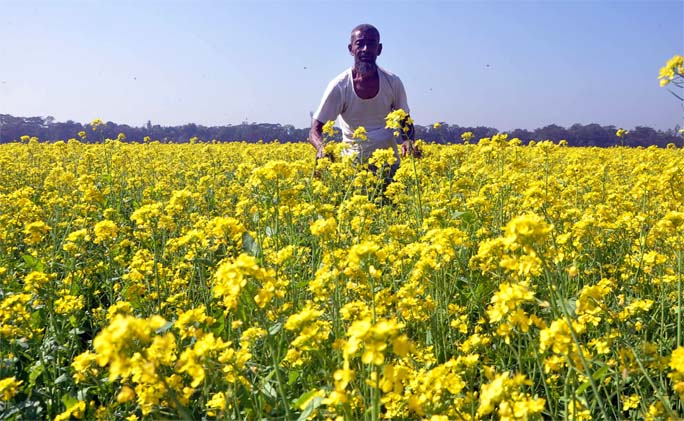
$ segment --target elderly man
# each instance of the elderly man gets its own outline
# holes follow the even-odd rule
[[[349,151],[358,153],[358,161],[365,162],[376,149],[392,148],[397,159],[397,163],[392,169],[392,176],[398,165],[397,142],[393,130],[386,128],[385,118],[390,112],[400,109],[409,112],[406,93],[401,80],[395,75],[376,65],[376,60],[382,51],[379,32],[373,25],[363,24],[354,28],[351,33],[351,39],[348,49],[354,60],[353,66],[336,77],[328,84],[320,104],[314,115],[308,141],[317,149],[317,158],[323,157],[325,144],[322,133],[323,126],[327,121],[336,119],[341,115],[341,127],[343,134],[343,141],[349,145]],[[402,142],[402,156],[413,150],[412,145],[414,137],[413,125],[406,121],[405,130],[399,130]],[[366,128],[365,139],[354,137],[354,132],[360,127]]]

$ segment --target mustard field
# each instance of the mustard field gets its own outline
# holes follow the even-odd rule
[[[0,146],[0,418],[20,420],[296,419],[555,420],[677,420],[684,414],[684,350],[682,288],[684,268],[684,151],[680,148],[572,148],[546,141],[525,145],[503,134],[462,145],[422,145],[422,159],[404,158],[393,182],[383,191],[383,177],[339,155],[339,146],[328,147],[335,159],[316,160],[309,144],[188,143],[181,144],[105,142],[91,145],[74,140],[49,144],[32,139]],[[392,153],[378,153],[371,162],[378,167],[393,160]]]

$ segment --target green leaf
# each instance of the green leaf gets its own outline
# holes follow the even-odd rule
[[[193,262],[199,265],[203,265],[207,267],[211,267],[215,264],[212,261],[206,258],[195,258]]]
[[[85,401],[87,400],[88,394],[87,393],[90,388],[91,387],[87,387],[83,389],[82,389],[77,392],[77,399],[80,401]]]
[[[26,255],[22,255],[22,258],[28,267],[34,271],[43,272],[45,267],[45,266],[42,261],[41,261],[37,258],[31,255],[25,254]]]
[[[308,400],[318,392],[318,389],[313,389],[307,392],[306,392],[300,396],[297,400],[293,402],[293,406],[297,408],[301,406]]]
[[[277,398],[277,394],[276,390],[270,382],[266,382],[261,389],[263,394],[265,395],[272,399],[276,399]]]
[[[300,415],[297,421],[305,421],[312,414],[314,410],[320,406],[323,399],[319,396],[315,396],[318,391],[317,389],[313,389],[300,396],[295,403],[295,405],[297,408],[301,407],[304,403],[308,401],[303,411]]]
[[[575,316],[576,303],[576,299],[572,298],[568,299],[561,299],[557,300],[557,302],[558,306],[563,308],[566,313],[571,317]]]
[[[222,311],[219,316],[215,318],[215,322],[212,326],[211,331],[216,335],[220,335],[224,331],[225,325],[225,316]]]
[[[244,251],[251,255],[255,257],[259,255],[259,247],[256,241],[248,232],[244,232],[242,236],[243,247],[243,251]]]
[[[587,380],[576,389],[575,394],[575,395],[579,395],[583,394],[586,390],[586,389],[590,387],[591,384],[589,380]]]
[[[63,396],[62,394],[61,400],[64,405],[67,409],[71,408],[74,405],[78,403],[78,399],[68,394],[64,394]]]
[[[596,371],[592,375],[592,379],[599,382],[606,376],[609,370],[609,368],[607,365],[602,367]],[[581,384],[578,388],[575,393],[578,395],[583,393],[591,386],[591,382],[588,380]]]
[[[451,213],[451,218],[454,219],[461,219],[467,224],[471,225],[476,221],[476,217],[474,213],[469,211],[455,211]]]
[[[162,327],[158,328],[155,332],[157,334],[165,333],[166,332],[172,327],[174,323],[171,321],[167,321]]]
[[[44,372],[45,368],[43,364],[39,361],[37,361],[35,365],[30,369],[29,380],[29,389],[33,389],[33,385],[35,387],[37,378]]]
[[[273,336],[280,332],[282,328],[282,323],[278,322],[280,323],[276,323],[270,327],[268,331],[269,335]]]
[[[288,372],[288,381],[286,385],[291,386],[296,383],[301,373],[301,370],[292,370]]]

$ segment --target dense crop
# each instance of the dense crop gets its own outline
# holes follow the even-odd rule
[[[684,411],[684,339],[681,332],[684,214],[684,154],[681,149],[569,148],[546,141],[524,146],[501,134],[474,145],[423,145],[424,159],[405,159],[383,196],[379,178],[346,159],[322,160],[314,170],[313,149],[306,144],[126,144],[116,140],[89,146],[74,140],[49,144],[33,140],[0,146],[0,418],[103,419],[217,418],[224,419],[369,418],[454,420],[463,419],[677,419]],[[377,155],[378,167],[393,156]]]

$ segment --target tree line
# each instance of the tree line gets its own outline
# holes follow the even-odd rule
[[[72,121],[58,122],[52,117],[16,117],[6,114],[0,114],[0,143],[17,142],[23,136],[37,137],[42,141],[68,140],[74,138],[87,143],[101,142],[106,139],[117,139],[122,133],[127,141],[141,142],[146,138],[155,141],[171,143],[185,143],[194,138],[203,141],[228,141],[265,142],[278,141],[282,143],[307,141],[309,128],[296,128],[292,125],[286,125],[267,123],[244,123],[237,125],[215,126],[205,126],[192,123],[179,126],[161,126],[148,121],[146,125],[137,127],[111,122],[100,124],[95,132],[90,125]],[[680,146],[684,146],[684,140],[678,131],[679,127],[665,131],[658,130],[648,127],[638,126],[631,130],[622,139],[616,136],[616,126],[603,126],[593,123],[588,125],[575,124],[567,128],[553,124],[533,130],[517,129],[507,132],[509,139],[518,138],[524,143],[534,140],[551,140],[555,142],[566,140],[569,146],[592,146],[607,147],[616,145],[635,146],[646,146],[654,145],[664,147],[671,143]],[[416,138],[428,142],[444,144],[455,143],[462,143],[461,135],[472,131],[474,140],[486,137],[490,137],[500,132],[496,128],[486,127],[465,127],[452,124],[442,123],[435,126],[416,126]],[[81,138],[78,132],[85,132],[85,137]]]

